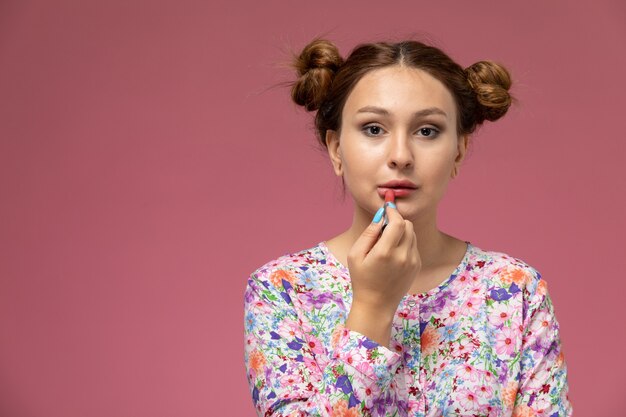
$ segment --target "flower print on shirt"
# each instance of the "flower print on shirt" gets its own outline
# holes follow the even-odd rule
[[[330,252],[323,241],[314,247],[285,255],[265,264],[250,275],[244,297],[245,363],[253,402],[259,416],[351,416],[542,416],[571,416],[572,408],[568,397],[567,370],[559,336],[559,327],[545,281],[535,269],[518,259],[502,253],[483,250],[469,243],[465,256],[451,276],[434,289],[420,294],[408,294],[401,302],[394,317],[390,346],[382,346],[344,325],[352,300],[349,271]]]

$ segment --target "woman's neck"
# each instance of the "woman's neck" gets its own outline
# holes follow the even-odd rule
[[[417,246],[422,262],[422,270],[427,270],[447,261],[446,253],[456,239],[440,231],[437,226],[436,213],[412,220],[417,240]],[[351,227],[346,231],[327,242],[328,246],[344,265],[347,265],[347,254],[349,250],[371,221],[367,213],[362,214],[355,212]]]

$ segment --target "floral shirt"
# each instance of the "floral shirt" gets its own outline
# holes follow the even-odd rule
[[[467,250],[461,263],[445,282],[425,293],[407,294],[399,304],[392,326],[390,346],[383,346],[344,325],[351,306],[352,295],[349,272],[330,252],[323,241],[314,247],[282,256],[261,266],[249,276],[245,293],[245,364],[253,401],[259,416],[570,416],[573,410],[568,397],[567,373],[559,336],[559,328],[545,282],[538,271],[521,260],[499,252],[485,251],[467,242]]]

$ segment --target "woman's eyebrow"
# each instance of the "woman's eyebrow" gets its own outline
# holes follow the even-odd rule
[[[447,118],[447,113],[441,109],[436,107],[432,107],[416,111],[413,115],[414,117],[418,117],[435,114],[440,114]],[[358,110],[357,113],[374,113],[388,116],[390,114],[389,111],[383,108],[374,106],[365,106]]]

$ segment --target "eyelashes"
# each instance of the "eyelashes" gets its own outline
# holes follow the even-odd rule
[[[419,131],[421,133],[426,137],[433,138],[438,136],[440,132],[439,130],[433,127],[422,127],[424,128],[420,128]],[[429,133],[424,133],[424,132],[428,132]]]
[[[378,134],[373,132],[373,130],[377,130],[378,132],[382,131],[382,128],[380,126],[374,125],[365,125],[367,126],[363,126],[361,130],[368,136],[379,136]]]
[[[416,132],[421,136],[432,139],[437,137],[441,133],[441,129],[437,127],[429,126],[419,128]],[[381,126],[374,124],[367,124],[362,127],[361,130],[366,136],[373,137],[377,137],[381,136],[380,133],[385,130]]]

